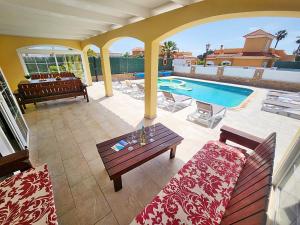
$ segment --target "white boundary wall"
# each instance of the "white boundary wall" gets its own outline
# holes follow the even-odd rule
[[[187,66],[181,66],[178,65],[174,66],[174,72],[183,73],[191,73],[191,67]]]
[[[224,70],[223,75],[226,76],[234,77],[245,78],[252,79],[255,73],[256,68],[248,68],[227,66],[228,67],[224,67]]]
[[[195,65],[195,74],[213,75],[217,75],[218,67],[216,66],[208,66],[204,67],[204,66],[197,65],[196,67]]]
[[[300,83],[300,72],[288,71],[281,70],[265,69],[263,73],[262,80],[268,80],[279,81],[295,83]]]

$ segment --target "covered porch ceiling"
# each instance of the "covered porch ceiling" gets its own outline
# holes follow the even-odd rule
[[[200,0],[148,0],[144,1],[136,0],[49,0],[0,0],[0,34],[23,36],[36,37],[66,39],[83,40],[97,35],[150,17],[156,15],[173,10],[199,1]]]

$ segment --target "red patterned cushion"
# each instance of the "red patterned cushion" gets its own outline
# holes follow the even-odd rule
[[[52,225],[57,224],[57,219],[51,182],[49,176],[47,165],[43,165],[43,166],[20,173],[4,180],[0,184],[0,224],[6,225],[13,224],[50,224]]]
[[[144,209],[134,220],[131,224],[164,224],[168,225],[175,224],[199,224],[204,225],[215,224],[219,224],[224,213],[235,185],[246,159],[245,155],[235,148],[216,141],[210,141],[189,161],[179,171],[153,200],[151,203],[147,205]]]

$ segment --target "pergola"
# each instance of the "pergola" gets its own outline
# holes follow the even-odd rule
[[[151,0],[147,1],[129,0],[125,1],[119,0],[104,0],[100,1],[92,0],[87,1],[81,0],[72,0],[68,1],[54,0],[41,1],[35,0],[0,0],[0,50],[0,64],[13,90],[22,78],[24,74],[17,52],[18,49],[35,45],[58,45],[65,46],[82,51],[84,65],[87,76],[87,83],[91,84],[92,80],[90,70],[88,65],[87,50],[90,45],[95,45],[100,48],[101,56],[102,72],[104,80],[106,96],[113,96],[109,58],[109,46],[116,40],[123,37],[132,37],[143,41],[145,46],[145,118],[152,118],[156,117],[157,99],[158,55],[160,41],[179,31],[197,24],[230,18],[264,16],[300,17],[300,1],[296,0],[283,1],[279,0],[251,0],[206,0],[202,1],[180,0]]]

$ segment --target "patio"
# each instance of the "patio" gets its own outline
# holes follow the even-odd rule
[[[40,103],[37,108],[29,107],[25,116],[31,131],[30,140],[30,157],[34,166],[47,163],[49,167],[54,188],[55,202],[60,224],[128,224],[139,212],[162,188],[177,171],[209,140],[217,140],[219,133],[219,128],[225,124],[261,137],[265,137],[271,132],[277,132],[277,143],[275,163],[275,167],[300,125],[300,121],[293,119],[261,111],[261,103],[267,93],[266,89],[254,88],[255,94],[246,108],[238,111],[228,111],[226,117],[212,130],[187,121],[186,116],[195,109],[195,104],[177,112],[173,113],[158,109],[156,119],[151,122],[144,118],[144,102],[126,95],[114,90],[114,97],[106,98],[103,83],[94,83],[88,90],[91,103],[87,103],[80,98],[56,101],[47,103]],[[113,185],[108,176],[96,149],[96,144],[113,137],[123,134],[140,127],[143,122],[147,125],[154,122],[161,122],[184,138],[183,142],[178,146],[176,157],[172,160],[168,160],[168,152],[163,154],[135,169],[123,175],[123,190],[114,193]]]
[[[229,110],[223,120],[212,130],[186,120],[188,114],[195,110],[196,104],[173,113],[158,108],[157,94],[158,70],[160,43],[175,33],[194,26],[228,19],[265,16],[300,17],[300,2],[296,0],[275,2],[271,0],[260,1],[212,0],[201,1],[195,0],[155,0],[139,1],[135,0],[85,1],[81,0],[67,1],[46,1],[42,3],[35,0],[2,0],[0,10],[3,22],[0,26],[0,68],[3,86],[8,94],[2,102],[6,108],[2,109],[2,115],[6,117],[7,126],[12,133],[3,134],[7,149],[0,155],[6,162],[9,157],[13,158],[20,153],[26,155],[19,164],[29,166],[28,153],[34,167],[47,164],[50,172],[59,224],[80,224],[127,225],[139,213],[191,157],[209,140],[218,140],[221,125],[227,125],[263,138],[273,132],[277,133],[277,139],[275,162],[275,170],[300,125],[300,121],[290,118],[261,111],[261,105],[268,90],[257,88],[247,107],[237,111]],[[116,193],[96,148],[96,144],[123,134],[157,122],[161,123],[183,137],[183,142],[178,146],[176,157],[170,161],[167,152],[123,175],[123,189]],[[230,223],[251,221],[255,217],[257,222],[248,224],[261,224],[265,222],[267,207],[266,200],[269,196],[273,164],[275,134],[269,140],[260,141],[256,153],[250,156],[244,167],[234,168],[230,171],[228,164],[217,164],[217,169],[221,167],[225,172],[235,172],[247,168],[239,174],[242,179],[234,188],[240,200],[236,200],[236,196],[225,193],[223,197],[237,201],[229,217]],[[50,68],[59,74],[66,71],[75,73],[88,88],[90,102],[86,103],[81,97],[60,100],[28,106],[24,115],[29,127],[24,122],[12,94],[25,75],[53,73]],[[110,61],[110,48],[115,41],[125,37],[135,38],[144,43],[144,101],[134,99],[129,96],[113,89]],[[49,212],[54,213],[54,201],[47,169],[42,173],[37,172],[39,177],[33,183],[29,172],[29,186],[26,179],[17,187],[24,195],[23,184],[30,190],[32,184],[44,189],[39,194],[48,195]],[[15,195],[16,187],[12,185],[7,193],[15,199],[6,198],[11,206],[13,200],[16,206],[34,213],[48,204],[39,199],[40,195],[34,196],[43,207],[38,207],[32,199],[35,193],[25,194],[28,198],[23,202]],[[91,69],[89,65],[88,50],[92,45],[99,48],[103,82],[92,83]],[[291,171],[290,167],[296,165],[295,161],[298,148],[293,147],[280,170],[281,174],[273,177],[277,179],[275,194],[280,190],[287,173]],[[298,208],[298,199],[281,195],[287,203],[277,199],[270,206],[279,206],[287,215],[294,206],[290,204],[292,198]],[[18,218],[9,215],[6,219],[18,219],[26,214],[17,210],[9,210],[5,202],[4,210],[9,214],[15,213]],[[226,208],[218,192],[210,201],[219,201],[218,208],[230,211],[230,205]],[[288,194],[297,189],[298,180],[293,177],[291,184],[286,186]],[[205,161],[212,164],[220,158],[227,160],[222,151],[216,152],[218,156]],[[213,178],[206,183],[216,183],[213,170],[212,176],[204,173],[205,178]],[[56,215],[49,219],[46,214],[38,213],[43,220],[56,220]],[[205,214],[210,222],[214,213],[200,212],[200,217]],[[256,81],[263,75],[260,69],[252,78]],[[54,93],[44,89],[38,93],[46,93],[52,98]],[[29,103],[35,103],[43,97],[34,95],[34,100]],[[243,137],[241,143],[254,141]],[[26,205],[28,199],[33,203],[31,208]],[[224,180],[219,181],[222,192]],[[37,59],[40,54],[44,55],[43,60]],[[202,197],[202,188],[196,186]],[[203,184],[203,174],[198,177]],[[35,68],[29,73],[28,66]],[[228,182],[227,191],[233,183]],[[263,196],[256,193],[264,190]],[[274,215],[270,215],[270,219],[277,219]],[[28,133],[30,133],[30,143],[28,143]],[[47,185],[37,185],[39,181]],[[208,148],[207,155],[212,155]],[[233,164],[240,160],[232,160]],[[259,203],[264,206],[256,207]],[[197,205],[199,201],[192,201]],[[242,213],[246,211],[253,214]]]

